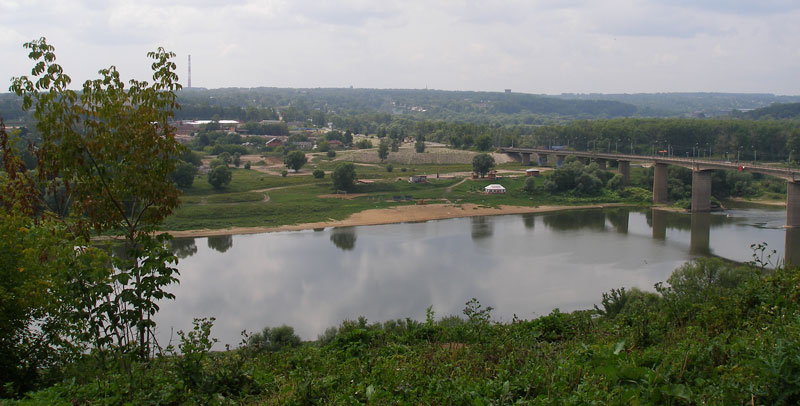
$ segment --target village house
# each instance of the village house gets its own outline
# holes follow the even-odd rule
[[[540,171],[537,169],[531,168],[526,170],[526,176],[531,176],[535,177],[540,175]]]
[[[506,190],[502,185],[498,184],[489,184],[491,185],[487,185],[484,189],[485,193],[490,194],[502,194],[506,193]]]
[[[427,175],[413,175],[409,177],[409,183],[426,183],[428,182],[427,177]]]

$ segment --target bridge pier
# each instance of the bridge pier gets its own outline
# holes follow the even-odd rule
[[[605,170],[606,168],[606,159],[600,158],[598,158],[595,160],[598,165],[598,168],[602,170]]]
[[[559,168],[563,165],[565,159],[565,155],[556,155],[556,167]]]
[[[786,227],[800,227],[800,182],[788,181],[787,182],[786,218]]]
[[[527,153],[521,152],[520,155],[521,155],[521,159],[522,165],[530,166],[530,159],[531,153]]]
[[[706,170],[700,170],[694,169],[692,175],[692,191],[691,212],[695,213],[700,212],[709,212],[711,209],[711,185],[712,171]]]
[[[618,163],[618,169],[623,179],[623,186],[628,186],[630,182],[630,161],[625,161],[619,160]]]
[[[667,190],[667,175],[668,165],[664,163],[654,163],[654,173],[653,196],[653,203],[666,203],[668,199]]]
[[[537,154],[538,156],[538,165],[541,166],[547,166],[547,160],[548,162],[547,155],[545,154]]]

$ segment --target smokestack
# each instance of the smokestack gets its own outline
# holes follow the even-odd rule
[[[188,55],[188,88],[191,88],[191,55]]]

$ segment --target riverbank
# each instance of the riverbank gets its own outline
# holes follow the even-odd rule
[[[211,229],[168,231],[173,237],[202,237],[239,234],[251,234],[286,231],[294,231],[334,227],[348,227],[425,221],[467,217],[550,212],[557,211],[632,206],[624,203],[614,203],[568,206],[558,205],[536,206],[524,206],[502,205],[495,207],[478,205],[471,204],[441,204],[409,205],[380,209],[370,209],[355,213],[345,219],[271,227],[233,227],[218,229]]]

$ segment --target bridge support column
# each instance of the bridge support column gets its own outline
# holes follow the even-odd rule
[[[556,167],[559,168],[563,165],[565,159],[565,155],[556,155]]]
[[[522,165],[530,165],[530,157],[531,153],[521,153],[520,152]]]
[[[538,165],[541,166],[547,166],[547,160],[548,162],[547,155],[543,154],[537,154],[538,156]]]
[[[800,182],[788,181],[787,184],[786,217],[786,227],[800,227]]]
[[[623,179],[623,186],[628,186],[630,182],[630,161],[620,161],[622,160],[618,161],[618,169]]]
[[[692,177],[692,191],[691,212],[709,212],[711,209],[711,185],[712,171],[697,170],[693,170]]]
[[[598,165],[599,169],[604,170],[606,169],[606,160],[601,158],[597,158],[596,161],[596,162]]]
[[[654,163],[654,173],[653,196],[653,202],[657,204],[660,203],[666,203],[668,199],[667,190],[667,171],[668,165],[663,163]]]

